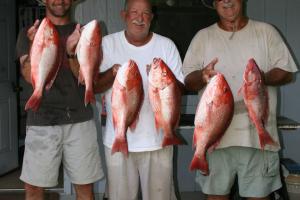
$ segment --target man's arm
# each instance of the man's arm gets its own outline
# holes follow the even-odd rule
[[[200,90],[209,82],[210,78],[214,76],[217,72],[214,69],[215,64],[219,61],[217,60],[219,59],[215,58],[204,68],[201,70],[197,70],[192,72],[185,77],[185,89],[188,91],[194,92],[198,92]]]
[[[207,83],[202,77],[203,77],[203,73],[202,70],[197,70],[192,72],[185,77],[185,89],[188,90],[186,91],[197,92],[203,88]]]
[[[278,86],[283,85],[289,83],[293,80],[293,76],[292,72],[285,71],[279,68],[275,68],[271,70],[264,74],[264,82],[266,85],[273,86]]]
[[[94,83],[94,92],[96,93],[100,93],[104,92],[110,88],[112,87],[115,77],[120,66],[119,64],[116,64],[111,67],[111,68],[104,72],[98,74],[98,77]]]
[[[19,60],[21,68],[20,70],[22,75],[27,82],[31,84],[31,71],[30,56],[28,55],[24,55],[22,56],[21,56]]]

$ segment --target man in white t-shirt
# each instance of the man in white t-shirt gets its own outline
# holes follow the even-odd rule
[[[243,83],[243,74],[249,59],[254,58],[260,68],[264,73],[264,82],[267,86],[269,97],[269,115],[266,127],[272,138],[279,144],[276,124],[277,90],[276,86],[286,84],[292,81],[292,72],[296,72],[297,68],[293,59],[288,49],[277,31],[270,25],[265,23],[252,20],[243,15],[243,0],[206,0],[205,3],[211,7],[216,9],[220,19],[218,22],[198,32],[193,39],[186,54],[183,64],[183,69],[185,77],[185,85],[187,90],[194,91],[200,91],[207,84],[208,80],[218,72],[223,73],[231,88],[234,98],[235,104],[233,120],[221,140],[216,150],[208,154],[209,169],[210,173],[208,176],[203,176],[198,171],[196,180],[200,185],[204,193],[208,195],[208,199],[229,199],[229,193],[236,177],[238,178],[239,191],[241,196],[251,199],[269,199],[269,194],[281,187],[279,168],[279,160],[278,153],[280,146],[267,145],[264,152],[260,148],[258,135],[250,120],[243,100],[243,96],[238,94],[239,89]]]
[[[105,131],[103,134],[103,140],[105,147],[106,162],[108,171],[108,194],[110,200],[125,200],[137,199],[138,194],[139,184],[142,191],[143,200],[165,200],[176,199],[174,194],[172,173],[173,169],[172,165],[173,161],[173,146],[162,148],[163,132],[157,133],[155,126],[154,114],[151,107],[148,95],[148,85],[147,66],[152,63],[154,57],[161,58],[170,68],[176,77],[179,85],[183,89],[183,83],[182,62],[176,47],[170,39],[149,31],[150,26],[153,16],[151,4],[149,0],[128,0],[125,5],[125,9],[120,13],[126,25],[126,29],[122,31],[104,37],[102,42],[103,54],[103,60],[100,69],[100,78],[95,87],[95,92],[104,92],[105,98],[105,106],[107,115]],[[119,152],[111,154],[111,150],[115,137],[115,133],[112,120],[111,102],[112,86],[118,67],[131,59],[136,62],[142,77],[144,93],[144,100],[141,108],[137,125],[134,132],[127,130],[127,139],[129,152],[128,157]]]

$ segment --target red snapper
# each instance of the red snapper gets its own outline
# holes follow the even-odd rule
[[[78,60],[80,66],[79,75],[78,79],[80,83],[84,84],[86,88],[85,91],[85,106],[89,103],[95,103],[95,98],[93,90],[93,80],[97,77],[99,66],[101,62],[102,58],[102,53],[101,44],[102,38],[101,29],[99,24],[96,20],[92,20],[92,21],[85,25],[82,29],[81,35],[78,43],[76,48],[76,52]]]
[[[219,73],[211,79],[206,87],[204,92],[198,104],[195,117],[195,126],[193,140],[193,145],[196,149],[193,159],[190,166],[190,170],[199,169],[201,173],[205,175],[209,175],[209,170],[208,163],[206,159],[206,153],[208,149],[211,151],[217,146],[220,140],[224,134],[230,123],[232,119],[234,111],[234,102],[232,93],[230,88],[227,82],[222,74]]]
[[[265,145],[269,144],[270,145],[278,145],[271,137],[267,130],[265,128],[267,121],[269,113],[269,109],[268,94],[267,89],[262,78],[261,72],[254,59],[249,59],[248,63],[244,72],[244,77],[243,75],[244,80],[243,85],[240,91],[242,92],[244,99],[245,104],[247,108],[250,119],[256,128],[259,138],[261,148],[264,149]]]
[[[137,65],[133,60],[131,60],[120,67],[118,71],[112,87],[112,112],[113,122],[115,133],[115,139],[112,148],[112,154],[116,152],[121,152],[127,156],[128,154],[128,146],[126,137],[126,133],[129,126],[131,130],[134,130],[136,126],[138,119],[139,112],[143,103],[144,95],[143,87],[142,78]]]
[[[41,102],[44,87],[45,85],[48,91],[51,87],[56,77],[59,67],[58,51],[59,47],[59,35],[56,29],[49,19],[44,18],[39,26],[39,27],[33,41],[30,53],[31,67],[31,82],[34,90],[32,95],[27,102],[25,106],[25,110],[32,109],[33,111],[37,111]]]
[[[181,144],[183,143],[176,135],[175,130],[178,125],[180,117],[180,113],[181,95],[180,89],[177,83],[177,79],[169,68],[162,59],[155,58],[151,66],[148,79],[149,79],[149,96],[151,105],[154,112],[155,118],[155,123],[157,131],[161,129],[163,130],[164,136],[162,144],[162,148],[168,145]]]

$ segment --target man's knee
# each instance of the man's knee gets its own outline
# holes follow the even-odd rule
[[[229,200],[229,195],[207,195],[207,200]]]
[[[75,185],[74,184],[75,188],[77,199],[92,200],[94,199],[93,192],[93,184],[86,184],[84,185]]]
[[[38,193],[43,192],[43,188],[41,187],[30,185],[32,184],[25,183],[24,187],[27,192],[33,192]]]
[[[43,198],[44,193],[44,189],[41,187],[31,185],[27,183],[25,183],[24,187],[26,191],[26,200],[42,200]]]

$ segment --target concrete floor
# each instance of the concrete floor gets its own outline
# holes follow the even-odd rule
[[[0,199],[3,200],[24,200],[25,198],[24,192],[20,192],[0,192]],[[181,193],[181,197],[177,199],[179,200],[204,200],[204,197],[202,193],[198,192],[183,192],[185,193]],[[60,195],[59,193],[53,192],[46,192],[45,196],[45,200],[74,200],[75,198],[75,196],[70,196]],[[96,194],[95,196],[95,200],[102,200],[102,194]]]

